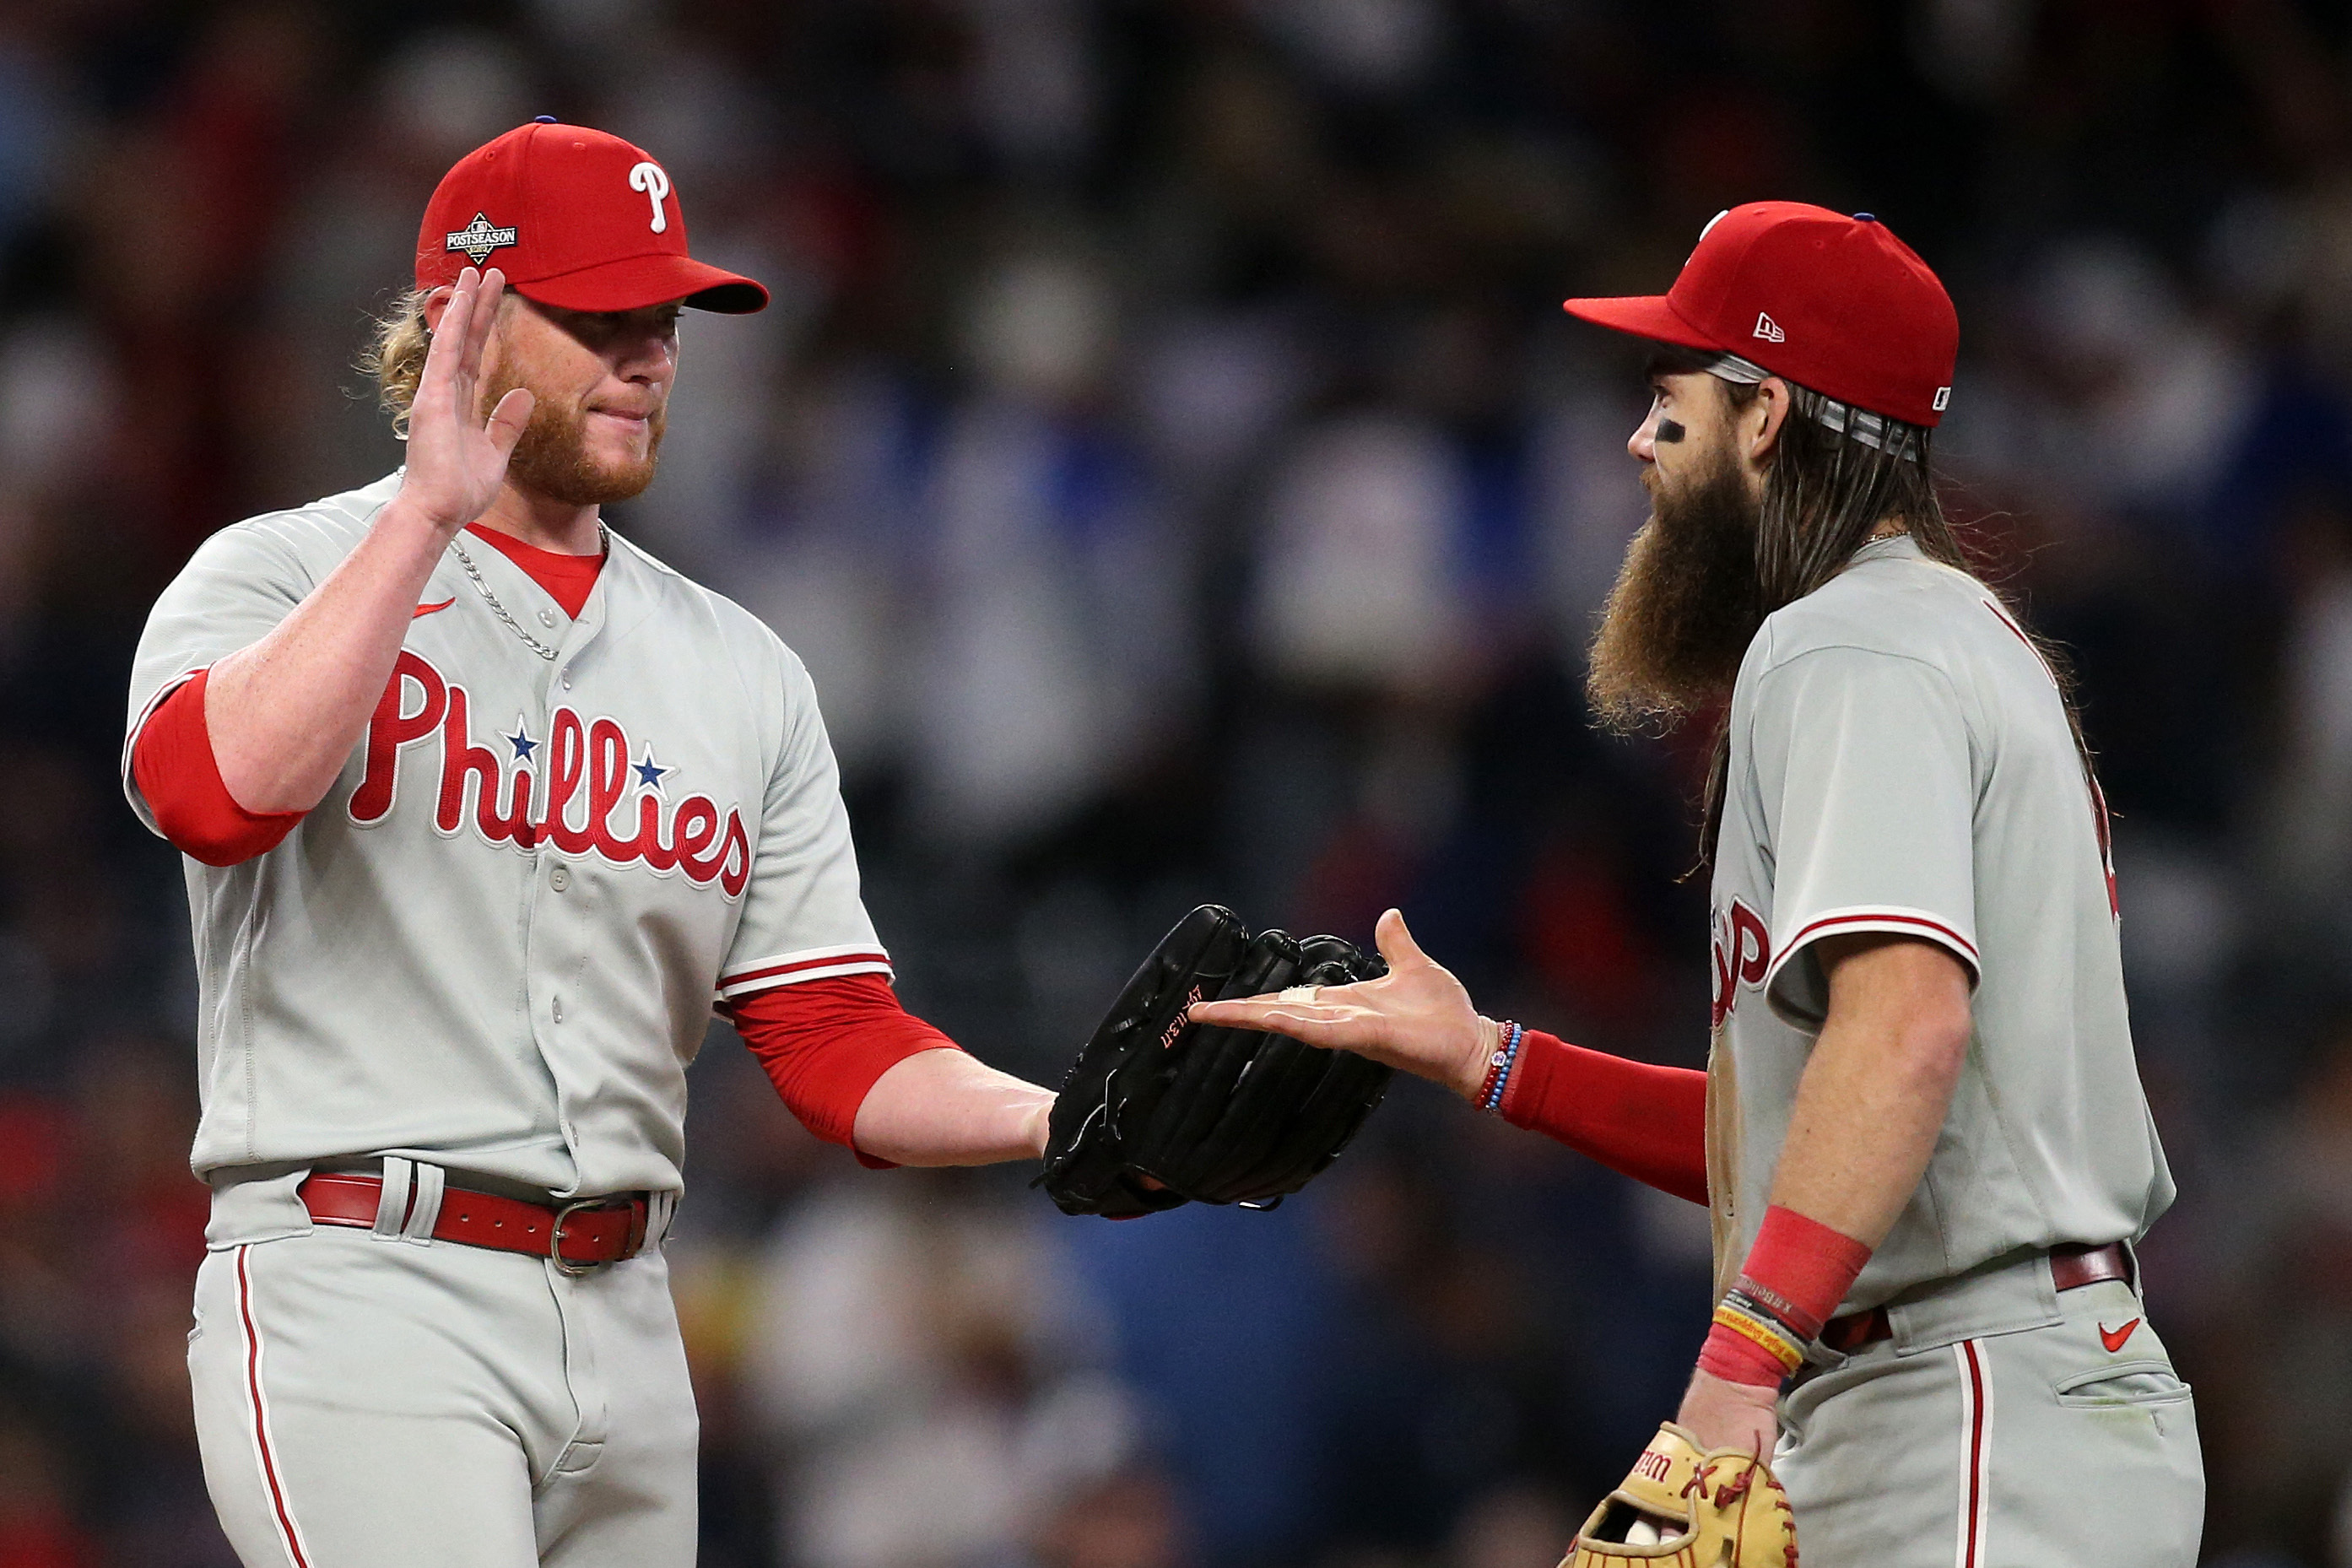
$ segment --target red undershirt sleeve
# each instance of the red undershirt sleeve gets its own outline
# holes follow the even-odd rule
[[[1706,1074],[1703,1071],[1647,1064],[1576,1047],[1543,1032],[1527,1029],[1499,1111],[1515,1125],[1544,1133],[1622,1173],[1704,1206],[1708,1201],[1705,1148]]]
[[[215,867],[234,866],[276,847],[307,813],[266,814],[250,812],[236,803],[222,781],[205,722],[204,698],[207,671],[198,671],[162,702],[147,719],[133,746],[132,777],[167,840],[195,860]],[[576,618],[581,612],[604,562],[603,555],[572,556],[539,550],[494,531],[468,530],[506,553]]]
[[[149,715],[133,746],[133,779],[167,840],[189,857],[213,867],[233,867],[277,847],[302,819],[306,813],[261,814],[248,811],[234,800],[221,776],[205,718],[205,671],[199,671],[176,689]]]
[[[853,1135],[856,1115],[866,1097],[886,1070],[908,1057],[930,1048],[960,1048],[938,1028],[907,1013],[885,976],[866,973],[782,984],[735,999],[722,1006],[793,1115],[818,1138],[850,1147],[863,1164],[878,1169],[894,1165],[856,1151]]]

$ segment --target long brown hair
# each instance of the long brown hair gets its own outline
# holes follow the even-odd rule
[[[1892,420],[1880,421],[1876,445],[1859,437],[1853,413],[1806,388],[1789,384],[1792,401],[1767,468],[1756,538],[1756,562],[1761,609],[1767,615],[1815,591],[1843,571],[1882,522],[1899,520],[1926,557],[1972,576],[1995,596],[2043,661],[2057,685],[2091,799],[2104,858],[2108,847],[2106,814],[2093,760],[2079,721],[2073,673],[2061,649],[2028,627],[2011,597],[1972,561],[1958,531],[1945,514],[1929,462],[1932,429]],[[1727,785],[1730,727],[1727,703],[1718,721],[1704,800],[1698,859],[1691,875],[1712,870]],[[1759,386],[1727,380],[1720,383],[1734,413],[1753,405]]]

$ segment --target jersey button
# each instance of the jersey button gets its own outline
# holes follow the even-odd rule
[[[554,1022],[561,1023],[563,1018],[563,1007],[560,995],[551,999],[551,1016]]]
[[[556,623],[552,613],[545,609],[541,609],[538,614],[538,617],[544,627],[552,628]]]
[[[562,892],[568,889],[571,879],[568,868],[559,863],[553,869],[551,875],[551,884],[555,891]]]

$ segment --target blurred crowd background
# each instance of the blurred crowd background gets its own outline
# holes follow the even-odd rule
[[[1643,501],[1622,443],[1645,401],[1627,349],[1559,317],[1564,294],[1660,289],[1717,208],[1769,196],[1875,212],[1939,269],[1960,305],[1964,358],[1936,457],[1994,573],[2070,649],[2112,803],[2140,1061],[2184,1194],[2144,1249],[2153,1314],[2196,1385],[2212,1491],[2206,1562],[2238,1568],[2352,1565],[2352,16],[2298,0],[545,0],[537,4],[13,0],[0,14],[0,1568],[226,1565],[194,1454],[182,1346],[206,1196],[189,1174],[194,985],[177,859],[124,809],[117,779],[129,653],[152,597],[210,530],[375,478],[399,458],[352,359],[406,271],[424,199],[458,154],[541,111],[628,135],[672,172],[700,253],[775,289],[764,316],[690,319],[660,480],[617,524],[768,619],[814,668],[843,763],[872,907],[910,1004],[988,1060],[1051,1082],[1148,943],[1195,901],[1360,939],[1391,902],[1489,1011],[1652,1060],[1701,1061],[1708,988],[1691,805],[1704,734],[1607,740],[1584,721],[1581,649]],[[1706,1321],[1706,1228],[1698,1212],[1407,1085],[1330,1175],[1274,1214],[1191,1208],[1129,1226],[1062,1218],[1013,1172],[871,1173],[800,1131],[723,1026],[696,1065],[689,1192],[671,1251],[701,1397],[709,1568],[1545,1568],[1675,1397]]]

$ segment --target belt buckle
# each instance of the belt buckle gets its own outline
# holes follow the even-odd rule
[[[599,1262],[576,1262],[564,1258],[561,1252],[561,1243],[563,1238],[565,1221],[574,1213],[610,1206],[610,1197],[595,1197],[574,1200],[561,1206],[556,1212],[551,1228],[549,1258],[558,1272],[569,1278],[581,1278],[592,1274],[605,1264]]]

